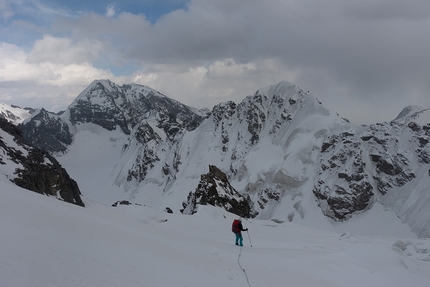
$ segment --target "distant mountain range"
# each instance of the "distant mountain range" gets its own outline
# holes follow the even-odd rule
[[[393,212],[420,237],[430,237],[430,108],[407,106],[394,121],[365,126],[357,126],[327,109],[311,94],[288,82],[283,82],[261,89],[238,104],[230,101],[216,105],[212,110],[196,109],[182,104],[148,87],[134,84],[120,86],[108,80],[99,80],[86,88],[63,113],[55,114],[42,109],[22,114],[19,108],[8,109],[4,104],[0,106],[1,116],[18,125],[23,136],[29,143],[52,154],[77,182],[84,197],[107,204],[123,200],[189,214],[198,212],[198,204],[211,204],[244,216],[301,223],[306,220],[344,222],[379,205],[389,212]]]

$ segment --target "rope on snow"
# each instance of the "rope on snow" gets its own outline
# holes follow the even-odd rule
[[[237,262],[241,269],[244,273],[249,287],[251,287],[251,285],[250,285],[248,277],[245,269],[243,268],[242,267],[240,263],[240,259],[241,255],[242,247],[240,247],[240,250]]]

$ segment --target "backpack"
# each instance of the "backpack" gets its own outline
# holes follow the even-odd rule
[[[236,233],[240,232],[239,226],[240,222],[238,219],[235,219],[232,224],[232,232]]]

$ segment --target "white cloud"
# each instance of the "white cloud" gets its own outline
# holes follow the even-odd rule
[[[47,35],[35,44],[32,51],[28,53],[18,46],[0,42],[0,101],[8,102],[13,104],[29,106],[39,107],[52,108],[53,104],[64,109],[85,87],[95,79],[115,78],[111,72],[94,67],[89,60],[93,60],[93,50],[88,56],[88,50],[82,47],[93,47],[93,43],[84,43],[73,44],[70,39],[62,38],[57,38]],[[64,54],[61,52],[64,47]],[[47,50],[43,51],[44,46]],[[98,47],[98,43],[94,46]]]
[[[5,43],[0,44],[0,82],[29,81],[40,84],[47,84],[53,86],[60,86],[84,80],[86,82],[96,76],[112,76],[112,74],[96,68],[90,63],[97,58],[102,48],[100,42],[84,40],[75,44],[69,38],[59,38],[49,35],[45,35],[42,39],[38,40],[34,45],[32,50],[28,53],[18,46]]]
[[[61,38],[48,35],[44,35],[42,39],[36,41],[31,52],[28,54],[28,62],[47,62],[65,64],[70,64],[90,62],[98,58],[103,49],[103,44],[99,41],[95,39],[82,39],[76,42],[69,38]]]
[[[26,53],[20,48],[14,45],[9,44],[5,43],[0,43],[0,82],[27,81],[32,79],[35,77],[45,77],[46,75],[40,67],[30,64],[26,61],[27,57]]]
[[[168,64],[147,66],[145,70],[137,71],[129,77],[122,78],[119,83],[135,82],[136,83],[147,85],[167,95],[188,105],[201,108],[204,107],[211,108],[218,103],[231,100],[237,102],[242,101],[246,96],[251,95],[258,89],[278,82],[287,79],[294,79],[297,74],[293,71],[288,71],[274,59],[263,59],[247,63],[238,63],[230,58],[219,60],[215,61],[206,66],[196,66],[190,67],[185,64],[172,65]]]
[[[112,3],[107,6],[105,16],[109,17],[113,17],[117,14],[116,13],[115,7],[116,3]]]

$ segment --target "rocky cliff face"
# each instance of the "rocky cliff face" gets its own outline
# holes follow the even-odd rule
[[[401,190],[402,196],[408,198],[416,204],[426,198],[426,190],[417,191],[416,182],[428,182],[427,171],[429,167],[429,133],[430,123],[421,126],[415,122],[403,121],[403,123],[397,121],[377,124],[366,127],[357,128],[351,131],[329,136],[322,145],[319,160],[313,191],[324,213],[335,220],[340,221],[346,220],[356,213],[370,208],[376,200],[387,205],[387,199],[393,200]],[[420,234],[429,234],[415,223],[410,225],[412,229]],[[419,223],[428,226],[429,222],[423,218]],[[397,213],[403,220],[407,221],[407,216]],[[421,195],[413,199],[412,193]]]
[[[317,168],[317,176],[314,181],[314,185],[313,192],[318,200],[324,214],[337,221],[342,221],[348,219],[355,213],[366,210],[374,200],[374,195],[372,181],[366,170],[366,164],[363,160],[363,151],[361,147],[360,139],[355,133],[345,132],[338,135],[330,135],[322,145],[319,157],[320,159]]]
[[[5,120],[0,119],[0,168],[7,178],[20,187],[40,193],[56,197],[67,202],[82,206],[84,206],[80,196],[80,191],[77,184],[67,173],[65,169],[61,167],[57,160],[44,151],[26,144],[18,128]]]
[[[247,199],[234,189],[230,184],[225,173],[220,170],[215,166],[209,166],[209,173],[201,175],[200,181],[196,190],[188,195],[187,201],[183,202],[183,209],[180,211],[184,214],[193,214],[197,212],[198,206],[196,205],[210,205],[220,207],[228,211],[248,219],[252,214],[252,209],[249,200]]]
[[[71,144],[73,136],[67,123],[58,115],[42,109],[34,113],[34,114],[31,118],[19,126],[22,132],[23,137],[34,146],[52,153],[63,152],[67,149],[67,146]]]

